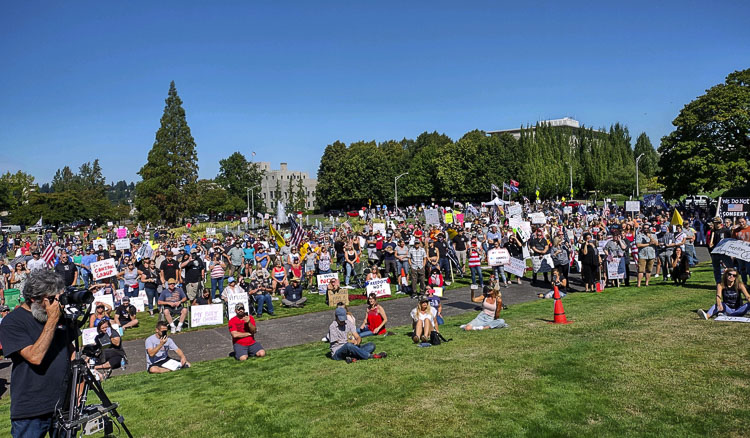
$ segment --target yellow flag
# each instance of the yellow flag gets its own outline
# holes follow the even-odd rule
[[[670,219],[670,224],[674,226],[675,225],[681,225],[683,224],[683,220],[680,214],[677,209],[675,209],[672,216],[671,221]]]
[[[300,248],[299,250],[300,254],[300,262],[302,263],[303,259],[304,260],[307,253],[309,249],[309,242],[305,242]]]
[[[269,225],[271,237],[273,237],[276,241],[279,247],[280,248],[286,245],[286,243],[283,237],[278,231],[274,229],[273,225],[269,222]]]
[[[451,228],[449,230],[448,228],[448,233],[449,239],[451,239],[452,240],[458,233],[455,229]]]

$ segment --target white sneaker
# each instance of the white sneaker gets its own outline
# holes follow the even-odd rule
[[[710,319],[709,318],[705,311],[701,309],[698,309],[698,314],[701,316],[706,320]]]
[[[401,291],[396,292],[397,295],[406,295],[406,293]]]
[[[450,286],[451,284],[451,282],[447,281],[445,283],[446,286]]]
[[[214,298],[212,301],[212,303],[217,304],[219,304],[223,301],[219,298]]]
[[[467,324],[462,324],[464,325],[460,325],[460,329],[465,329],[465,328]]]
[[[657,278],[661,275],[658,274],[656,274],[652,276],[654,277],[652,278]]]
[[[170,325],[170,330],[171,334],[175,334],[176,332],[176,327],[174,325]]]
[[[279,299],[279,298],[274,296],[274,297],[271,298],[273,302],[274,301],[278,301]]]
[[[321,340],[321,342],[329,342],[328,338],[324,336]]]
[[[182,324],[178,324],[178,326],[176,328],[176,332],[180,333],[183,327],[183,325]]]

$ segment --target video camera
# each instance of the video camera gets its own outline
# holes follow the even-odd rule
[[[60,304],[64,306],[84,306],[90,304],[94,301],[93,293],[85,289],[77,289],[73,286],[69,287],[60,295],[59,300]]]

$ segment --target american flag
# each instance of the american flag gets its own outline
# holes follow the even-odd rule
[[[743,210],[743,204],[728,204],[727,209],[728,212],[742,212]]]
[[[288,217],[291,229],[291,234],[290,245],[295,246],[299,246],[302,242],[304,234],[302,227],[297,224],[292,215]]]
[[[54,250],[54,244],[49,244],[44,251],[41,256],[41,259],[45,261],[46,262],[48,267],[51,268],[54,266],[55,251]]]

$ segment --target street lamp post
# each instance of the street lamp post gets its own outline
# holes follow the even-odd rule
[[[642,153],[637,157],[635,161],[636,169],[636,198],[639,199],[639,169],[638,164],[639,166],[639,160],[645,155]]]
[[[408,175],[408,171],[395,177],[394,182],[394,202],[396,211],[398,211],[398,202],[397,183],[398,179],[406,175]]]

